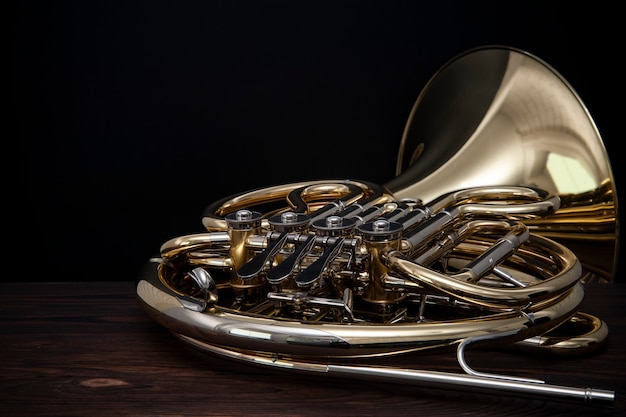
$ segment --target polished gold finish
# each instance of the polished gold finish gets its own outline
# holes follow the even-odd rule
[[[526,222],[533,232],[556,239],[574,251],[585,267],[585,281],[611,282],[616,279],[619,236],[617,195],[611,165],[599,132],[585,105],[572,87],[556,70],[540,59],[526,52],[504,47],[488,47],[469,51],[455,58],[441,68],[420,94],[408,119],[402,139],[396,167],[396,176],[385,185],[397,198],[416,197],[428,201],[447,191],[478,186],[509,184],[540,188],[561,198],[561,208],[552,215]]]
[[[579,249],[591,243],[616,250],[618,233],[615,195],[610,168],[596,128],[572,89],[549,66],[528,54],[508,48],[479,48],[455,58],[438,73],[419,97],[402,139],[396,178],[383,186],[354,180],[320,180],[269,187],[217,201],[207,208],[203,221],[205,232],[171,239],[162,245],[160,256],[147,264],[138,281],[137,292],[141,305],[151,317],[188,344],[208,352],[254,364],[312,372],[471,389],[489,389],[514,394],[612,402],[612,391],[549,386],[538,380],[477,372],[465,362],[464,351],[470,343],[566,355],[590,352],[604,345],[609,331],[601,318],[579,311],[586,281],[614,281],[615,258],[605,265],[588,258],[584,263],[567,242]],[[372,359],[454,348],[464,375],[365,365]],[[585,170],[578,184],[570,185],[557,165]],[[471,84],[468,98],[456,91]]]

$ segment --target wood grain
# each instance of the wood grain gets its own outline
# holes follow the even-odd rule
[[[467,360],[474,368],[481,371],[537,377],[551,384],[614,390],[617,398],[612,406],[602,407],[542,399],[533,399],[446,390],[395,383],[386,383],[297,374],[236,363],[199,352],[185,345],[147,317],[137,304],[134,282],[63,282],[57,283],[5,283],[0,286],[3,301],[0,306],[0,415],[5,416],[279,416],[459,415],[470,416],[517,416],[626,415],[626,284],[589,284],[582,309],[607,321],[610,330],[609,343],[600,351],[582,358],[555,358],[498,351],[469,351]],[[423,369],[460,372],[453,354],[429,354],[388,361]]]

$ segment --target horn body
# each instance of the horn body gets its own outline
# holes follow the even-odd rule
[[[359,180],[318,180],[273,186],[228,197],[208,205],[202,220],[205,232],[176,237],[162,244],[160,254],[145,265],[136,284],[140,304],[153,319],[186,343],[207,352],[253,364],[303,371],[460,387],[493,389],[516,394],[537,394],[598,402],[614,401],[612,391],[547,386],[540,381],[475,372],[464,360],[464,350],[469,344],[506,346],[555,354],[587,353],[602,346],[609,332],[604,321],[579,310],[586,281],[612,282],[615,273],[618,229],[614,183],[606,152],[596,127],[577,94],[557,72],[533,55],[504,46],[474,49],[451,60],[431,80],[415,102],[402,138],[395,177],[383,186]],[[460,375],[364,366],[377,358],[453,349],[465,373]],[[584,255],[589,245],[615,254],[607,263]]]

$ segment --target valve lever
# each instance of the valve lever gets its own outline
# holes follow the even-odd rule
[[[344,238],[339,238],[311,265],[296,276],[296,283],[301,287],[306,287],[311,285],[318,279],[329,264],[340,252],[343,246]]]
[[[296,264],[313,248],[316,239],[315,235],[309,235],[304,243],[298,247],[296,249],[290,256],[268,272],[266,276],[267,281],[272,284],[278,284],[288,278]]]
[[[268,261],[274,257],[282,248],[287,241],[288,233],[283,233],[267,247],[264,251],[260,253],[245,264],[237,271],[237,275],[244,280],[252,279],[260,274]]]

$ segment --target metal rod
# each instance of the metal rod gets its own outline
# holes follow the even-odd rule
[[[614,401],[615,395],[613,391],[593,388],[582,388],[491,378],[480,377],[469,375],[430,371],[413,370],[407,369],[381,368],[358,366],[328,365],[328,372],[343,375],[407,382],[432,386],[446,386],[463,389],[474,390],[484,390],[489,393],[502,392],[512,394],[535,395],[564,400],[574,400],[586,402],[610,404]]]
[[[398,383],[404,382],[434,388],[451,388],[463,391],[476,391],[488,394],[502,393],[517,396],[535,396],[558,400],[591,403],[595,405],[612,405],[615,398],[615,391],[587,387],[583,388],[556,385],[518,380],[491,378],[462,374],[401,368],[343,365],[301,362],[273,357],[267,357],[238,351],[234,351],[215,346],[190,337],[174,333],[183,341],[201,350],[240,361],[266,366],[310,373],[324,373],[332,376],[361,378]]]

